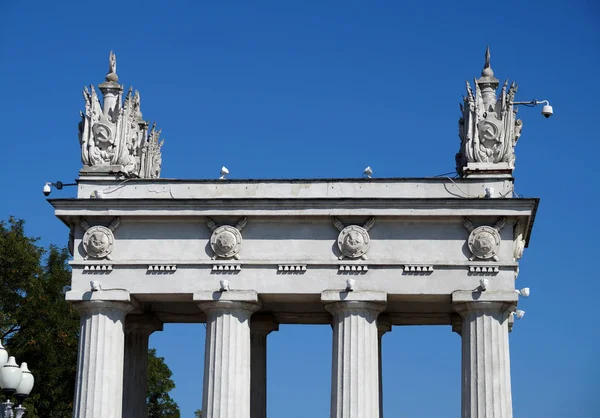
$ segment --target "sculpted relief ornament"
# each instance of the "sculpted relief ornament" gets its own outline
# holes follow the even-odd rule
[[[102,105],[93,86],[84,87],[83,94],[85,102],[85,113],[80,112],[81,120],[79,124],[79,139],[81,146],[81,155],[83,166],[82,172],[99,173],[120,173],[128,177],[151,178],[159,178],[161,168],[161,148],[163,143],[160,139],[160,131],[156,130],[155,124],[149,129],[149,123],[143,120],[140,108],[140,96],[138,90],[133,93],[130,87],[123,103],[122,95],[124,87],[118,84],[118,77],[116,73],[116,58],[112,50],[109,57],[109,71],[104,82],[98,86],[104,96]]]
[[[213,259],[219,258],[226,259],[239,259],[239,253],[241,248],[242,240],[241,230],[247,225],[247,218],[243,217],[235,226],[225,225],[217,227],[216,223],[210,218],[206,218],[206,224],[213,232],[210,239],[210,244],[214,254]]]
[[[111,253],[113,249],[114,237],[113,231],[120,225],[120,218],[115,217],[108,227],[100,226],[90,226],[87,221],[83,220],[79,223],[85,232],[83,236],[82,243],[83,248],[86,253],[85,259],[91,258],[98,259],[105,258],[109,260],[111,259]]]
[[[501,217],[493,227],[487,226],[481,226],[474,228],[472,222],[467,218],[463,218],[463,224],[470,233],[467,241],[469,249],[472,254],[471,261],[478,259],[499,261],[498,254],[501,241],[501,238],[499,233],[506,223],[505,217]]]
[[[374,216],[368,219],[363,226],[351,225],[346,227],[334,216],[332,220],[334,225],[340,232],[337,240],[338,248],[342,254],[339,259],[349,258],[352,259],[366,259],[366,254],[369,248],[370,238],[368,231],[374,226],[375,221]]]
[[[467,80],[466,84],[467,94],[460,106],[462,116],[459,121],[459,136],[461,140],[461,147],[456,156],[457,172],[463,176],[476,171],[512,174],[514,167],[515,159],[514,148],[521,134],[522,122],[516,119],[516,110],[513,106],[517,85],[513,82],[508,88],[508,79],[504,83],[499,98],[496,94],[499,82],[490,66],[490,52],[488,47],[486,51],[485,64],[480,77],[474,81],[475,94]]]

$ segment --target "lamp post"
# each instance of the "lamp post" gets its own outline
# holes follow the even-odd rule
[[[26,408],[22,407],[23,402],[31,392],[34,384],[34,377],[28,369],[25,362],[21,363],[20,368],[17,364],[13,355],[9,357],[7,351],[0,342],[0,387],[7,400],[0,405],[0,418],[20,418],[24,417]],[[13,395],[17,401],[17,406],[13,408],[14,404],[10,401]]]

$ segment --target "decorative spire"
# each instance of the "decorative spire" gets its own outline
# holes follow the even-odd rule
[[[485,58],[485,62],[484,67],[481,74],[482,77],[493,77],[494,73],[490,65],[490,49],[489,44],[486,49]]]
[[[106,82],[110,82],[117,83],[118,81],[118,77],[116,73],[116,57],[113,51],[110,51],[109,58],[109,70],[106,76]]]

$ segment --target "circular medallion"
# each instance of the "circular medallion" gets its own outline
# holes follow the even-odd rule
[[[487,121],[483,121],[480,126],[480,137],[483,144],[487,147],[492,146],[494,143],[499,142],[499,136],[500,132],[498,127],[495,123]]]
[[[111,138],[112,140],[112,132],[111,128],[107,125],[100,123],[98,123],[94,125],[93,130],[95,135],[95,139],[100,142],[111,142],[112,144]]]
[[[365,228],[355,225],[344,228],[339,234],[337,243],[339,248],[343,255],[350,258],[357,258],[363,256],[368,251],[370,240],[369,234]]]
[[[86,231],[83,237],[83,245],[84,249],[89,256],[95,258],[102,258],[108,256],[112,251],[114,236],[111,230],[103,226],[93,226]]]
[[[217,256],[224,258],[228,258],[233,257],[238,254],[241,248],[242,238],[241,233],[234,227],[225,225],[216,228],[212,234],[210,242],[212,249]]]
[[[470,234],[468,240],[468,245],[470,250],[476,258],[486,259],[493,258],[497,253],[499,249],[501,239],[498,231],[494,228],[487,226],[481,226],[474,229]]]

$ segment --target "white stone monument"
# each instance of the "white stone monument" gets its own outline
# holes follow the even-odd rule
[[[381,416],[381,337],[395,325],[446,325],[462,336],[462,418],[512,418],[508,333],[511,316],[519,300],[515,288],[519,261],[530,235],[539,199],[513,197],[514,146],[522,128],[513,108],[515,85],[495,96],[498,83],[491,69],[488,50],[482,77],[475,81],[475,94],[468,85],[460,125],[461,148],[457,158],[459,178],[363,178],[328,180],[159,180],[162,141],[141,117],[139,94],[128,94],[122,104],[122,88],[117,82],[115,57],[111,52],[109,72],[100,88],[104,97],[102,107],[93,87],[85,90],[86,108],[80,128],[83,168],[80,173],[76,199],[50,199],[57,217],[70,227],[73,253],[71,289],[65,296],[82,313],[74,418],[143,417],[145,412],[145,378],[148,337],[165,323],[190,322],[207,323],[202,410],[206,418],[266,418],[266,336],[281,324],[331,324],[333,337],[331,405],[331,418],[373,418]]]

